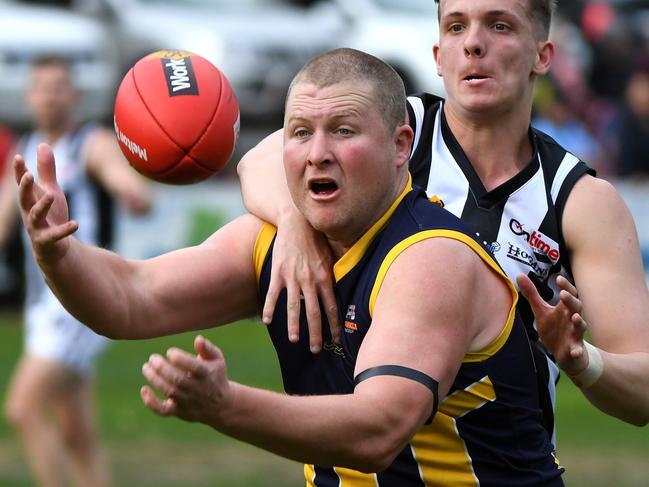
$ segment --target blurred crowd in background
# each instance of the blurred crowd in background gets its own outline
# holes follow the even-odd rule
[[[601,176],[611,178],[622,177],[649,178],[649,0],[560,0],[551,35],[556,44],[556,56],[551,74],[538,83],[534,124],[596,168]],[[26,0],[19,2],[0,2],[0,6],[19,3],[58,8],[94,16],[105,23],[112,22],[120,15],[120,6],[131,9],[146,5],[148,10],[140,16],[149,18],[155,10],[166,13],[171,4],[176,4],[185,11],[211,9],[213,16],[228,18],[233,9],[246,10],[251,17],[264,8],[262,18],[273,9],[285,16],[294,11],[314,11],[311,17],[303,16],[303,22],[313,22],[310,31],[321,30],[325,33],[332,23],[324,6],[331,4],[355,3],[366,8],[378,6],[377,11],[399,8],[413,12],[430,7],[432,24],[434,4],[433,0],[340,2],[333,0],[248,0],[244,1],[212,0],[176,0],[169,2],[150,0],[129,1],[121,0]],[[275,69],[295,70],[315,52],[301,52],[328,48],[322,39],[319,44],[299,37],[297,30],[293,41],[295,49],[282,52],[280,46],[259,55],[273,60]],[[249,91],[254,79],[239,80],[239,74],[225,69],[241,99],[244,122],[254,123],[272,120],[262,114],[249,111],[248,106],[258,109],[266,102],[261,98],[269,96],[281,100],[281,94]],[[241,39],[230,42],[223,57],[237,58],[242,66],[247,61],[241,50],[252,43],[249,35],[238,26]],[[141,51],[118,52],[126,66],[115,66],[115,76],[117,80],[142,52],[155,48],[154,44],[142,45]],[[266,22],[265,29],[268,46],[276,42],[278,26],[275,22]],[[412,91],[431,91],[432,87],[408,78],[405,83]],[[3,130],[0,134],[0,152],[9,145],[9,132]],[[288,81],[293,73],[286,73],[283,78],[277,74],[273,75],[280,87]],[[415,50],[414,41],[403,39],[403,52]],[[179,43],[172,32],[167,32],[169,43]],[[349,9],[338,7],[347,18],[353,16]],[[296,59],[292,64],[285,58],[302,54],[303,58]],[[431,25],[431,44],[436,34],[436,26]],[[113,35],[113,42],[118,45],[123,35]],[[433,62],[431,57],[419,61],[423,65]],[[11,129],[13,120],[0,120]],[[215,61],[216,65],[232,62],[224,59]],[[215,50],[205,40],[206,51]],[[226,177],[234,177],[234,171],[226,171]],[[262,74],[269,76],[270,64]],[[27,55],[37,55],[33,47]],[[179,22],[179,30],[188,29]],[[257,83],[270,83],[266,79]],[[213,24],[216,31],[220,24]],[[399,60],[387,59],[398,64]]]
[[[226,72],[239,98],[242,109],[242,139],[231,165],[217,179],[235,180],[236,159],[262,136],[280,126],[283,95],[293,74],[309,58],[318,52],[344,44],[370,51],[396,66],[410,91],[440,91],[430,48],[438,33],[434,0],[61,0],[0,0],[0,127],[0,161],[9,161],[14,141],[28,127],[26,121],[14,116],[22,100],[9,91],[8,84],[16,81],[10,70],[43,53],[37,50],[59,45],[49,41],[39,47],[37,40],[49,31],[53,39],[67,38],[77,62],[90,73],[78,78],[90,86],[86,112],[109,124],[112,120],[112,102],[117,84],[125,72],[142,54],[166,47],[186,49],[180,40],[188,42]],[[601,177],[617,182],[649,184],[649,0],[560,0],[551,35],[557,50],[551,73],[538,82],[533,124],[595,168]],[[12,270],[0,265],[0,307],[20,303],[19,271],[20,247],[17,243],[5,249],[3,259]],[[112,24],[104,41],[78,42],[72,35],[82,35],[82,24],[58,27],[53,8],[102,24]],[[93,42],[104,45],[101,56],[112,50],[104,48],[120,45],[108,68],[93,57]],[[27,8],[28,27],[2,24],[17,8]],[[94,92],[92,74],[111,88]],[[247,31],[240,17],[231,16],[236,9],[250,20]],[[405,33],[422,35],[425,40],[405,38]],[[334,32],[351,33],[355,27],[356,37],[344,37]],[[401,21],[406,28],[400,31],[389,30]],[[420,73],[408,68],[408,63],[423,67]],[[428,85],[421,82],[422,73],[430,73]],[[39,10],[48,9],[36,27]],[[374,35],[368,25],[371,16],[374,21]],[[89,28],[87,36],[97,34]],[[336,24],[336,15],[344,22]],[[8,168],[0,163],[0,172]]]
[[[556,55],[551,73],[538,83],[533,124],[553,137],[560,143],[597,169],[600,176],[607,178],[624,177],[649,178],[649,2],[598,1],[562,2],[551,35],[556,47]]]

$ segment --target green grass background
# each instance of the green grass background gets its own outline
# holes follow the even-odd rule
[[[189,487],[216,486],[239,487],[259,486],[276,487],[304,485],[300,465],[228,438],[202,425],[185,423],[175,418],[159,418],[142,405],[138,391],[144,380],[140,372],[141,366],[152,352],[163,352],[172,345],[191,350],[194,333],[153,340],[114,343],[100,361],[97,380],[98,410],[102,439],[108,454],[116,487]],[[608,417],[593,408],[566,379],[559,385],[557,415],[560,460],[568,468],[564,478],[568,486],[611,487],[649,487],[649,428],[637,428]],[[263,326],[253,322],[243,322],[203,333],[222,348],[226,357],[230,377],[234,380],[261,387],[280,390],[281,384],[275,356]],[[0,487],[25,487],[33,484],[15,436],[2,418],[0,422]],[[4,403],[4,395],[9,376],[22,347],[20,316],[16,313],[0,313],[0,400]]]

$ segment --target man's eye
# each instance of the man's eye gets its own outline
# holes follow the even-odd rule
[[[499,22],[494,24],[494,29],[498,31],[505,31],[509,29],[508,25],[504,23]]]
[[[454,32],[460,32],[463,28],[464,27],[460,24],[453,24],[449,27],[449,31]]]
[[[346,128],[339,128],[338,131],[339,134],[342,135],[351,135],[352,133],[350,129]]]
[[[308,136],[309,134],[309,132],[305,129],[300,129],[295,131],[295,136],[299,138],[303,138]]]

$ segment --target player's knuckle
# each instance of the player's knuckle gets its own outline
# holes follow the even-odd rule
[[[307,310],[307,316],[308,316],[310,320],[320,320],[322,316],[319,307],[312,307]]]
[[[318,269],[314,272],[314,276],[317,281],[325,281],[329,282],[330,281],[329,276],[329,274],[325,269],[321,268],[319,269]]]

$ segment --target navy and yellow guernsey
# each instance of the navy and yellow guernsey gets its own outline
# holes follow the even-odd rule
[[[326,325],[324,350],[317,355],[309,351],[307,326],[304,311],[301,317],[300,341],[294,344],[287,341],[286,292],[280,297],[269,332],[278,356],[285,389],[288,394],[304,395],[353,393],[355,361],[362,341],[372,323],[373,305],[387,270],[400,253],[422,239],[441,237],[457,239],[470,247],[508,283],[513,299],[510,315],[499,337],[479,353],[467,354],[447,396],[440,401],[438,412],[430,423],[423,426],[388,469],[372,475],[328,465],[305,465],[306,486],[329,487],[393,487],[438,486],[451,487],[563,486],[560,468],[553,456],[547,433],[543,427],[536,386],[535,369],[526,333],[515,313],[517,293],[496,262],[459,219],[427,199],[423,191],[412,189],[411,182],[385,214],[334,266],[335,292],[344,329],[340,346],[332,345]],[[257,239],[254,255],[262,302],[267,292],[270,280],[275,227],[264,224]],[[416,282],[404,285],[418,286]]]

